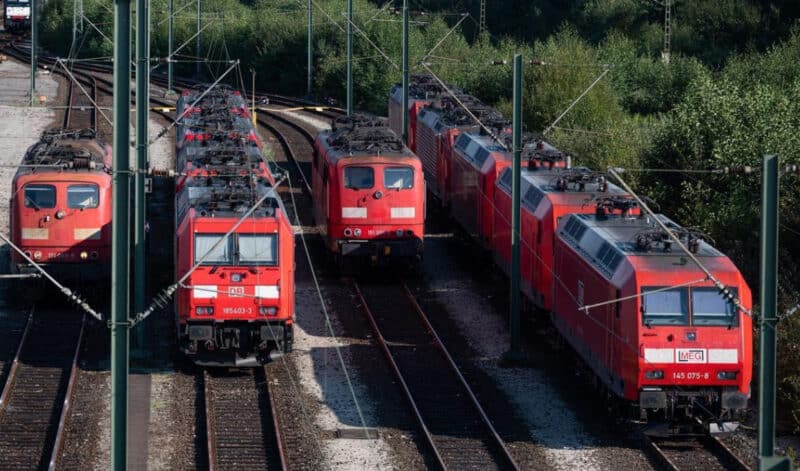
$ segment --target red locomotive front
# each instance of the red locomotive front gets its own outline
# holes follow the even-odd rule
[[[746,407],[752,378],[752,319],[743,311],[751,309],[751,293],[739,271],[727,257],[702,240],[698,233],[682,228],[661,214],[657,216],[726,288],[719,290],[700,268],[671,239],[650,217],[581,214],[565,217],[559,225],[555,251],[555,274],[560,281],[554,284],[553,320],[555,325],[594,371],[601,386],[618,398],[637,419],[694,417],[718,420],[731,418],[733,413]]]
[[[75,131],[49,131],[44,133],[41,140],[27,151],[22,164],[14,178],[10,203],[10,220],[12,241],[34,262],[44,266],[48,273],[63,281],[71,279],[93,281],[107,278],[110,273],[111,211],[111,152],[109,147],[96,140],[94,130]],[[16,273],[32,273],[36,271],[30,263],[16,251],[11,252],[12,271]]]
[[[294,236],[282,205],[267,179],[260,178],[255,185],[247,182],[251,177],[205,177],[190,178],[178,196],[176,243],[176,279],[183,280],[177,293],[176,312],[179,323],[179,342],[181,350],[196,363],[209,365],[252,366],[267,360],[270,351],[287,352],[292,349],[292,329],[294,310]],[[250,209],[253,213],[242,220]]]
[[[321,224],[327,247],[338,258],[366,258],[374,262],[392,259],[415,259],[421,256],[423,248],[425,205],[425,188],[420,161],[385,124],[383,120],[357,116],[335,120],[333,131],[320,133],[315,142],[312,185],[314,200],[314,216],[317,223]]]

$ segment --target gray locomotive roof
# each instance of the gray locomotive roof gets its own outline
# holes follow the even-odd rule
[[[649,250],[638,248],[636,241],[638,235],[661,228],[650,216],[638,217],[624,217],[617,215],[599,217],[594,214],[571,214],[559,223],[558,235],[582,254],[585,259],[591,262],[610,278],[620,268],[622,260],[628,257],[645,257],[653,261],[649,266],[669,268],[676,264],[683,265],[686,254],[673,244],[671,251],[665,251],[662,245],[657,245]],[[706,242],[701,240],[695,256],[702,258],[725,257],[722,253]],[[672,230],[681,231],[683,228],[663,214],[657,214],[656,217]],[[687,241],[682,240],[685,246]]]
[[[547,194],[552,193],[567,195],[575,195],[585,200],[588,205],[595,196],[622,195],[627,193],[614,184],[608,183],[607,192],[602,192],[597,181],[586,184],[582,190],[573,188],[563,191],[556,188],[558,177],[567,173],[566,169],[553,169],[531,170],[523,167],[521,174],[521,199],[522,205],[532,212],[536,210]],[[497,182],[498,187],[510,195],[512,191],[512,169],[509,167],[503,170]],[[592,173],[590,169],[583,167],[574,167],[568,171],[573,173],[580,172]]]

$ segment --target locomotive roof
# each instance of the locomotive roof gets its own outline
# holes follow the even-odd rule
[[[201,216],[214,217],[226,217],[241,218],[261,197],[268,196],[250,216],[256,218],[268,218],[276,216],[277,211],[284,211],[281,199],[267,179],[260,176],[215,176],[189,177],[179,195],[178,212],[178,220],[181,220],[189,209],[195,209]]]
[[[405,147],[402,141],[388,126],[386,119],[357,114],[352,116],[336,118],[332,122],[332,131],[324,131],[318,136],[328,150],[328,158],[334,159],[358,156],[371,156],[376,155],[387,156],[410,157],[415,156],[409,149]]]
[[[651,266],[668,269],[685,264],[685,254],[678,248],[673,246],[671,241],[656,222],[649,216],[628,217],[619,215],[573,214],[561,221],[558,231],[560,237],[610,278],[621,265],[623,259],[633,257],[641,257],[652,261]],[[722,253],[704,240],[704,236],[695,230],[684,228],[661,213],[655,216],[678,236],[683,244],[693,250],[694,255],[703,258],[725,257]]]
[[[446,93],[445,89],[431,74],[415,74],[410,76],[409,87],[409,98],[420,100],[432,100],[437,98]],[[395,83],[391,90],[391,96],[398,102],[402,102],[402,83]],[[448,87],[452,90],[457,90],[452,87]]]
[[[232,167],[252,166],[263,161],[260,150],[255,141],[242,139],[229,139],[226,132],[226,137],[217,139],[213,138],[201,141],[190,141],[180,149],[179,158],[181,165],[185,165],[187,161],[191,162],[196,166]]]
[[[614,184],[609,183],[601,172],[593,171],[585,167],[576,167],[568,169],[559,168],[542,170],[532,170],[523,168],[521,174],[521,204],[534,213],[539,205],[549,194],[556,195],[575,195],[571,199],[575,203],[582,199],[588,205],[597,197],[602,197],[628,194]],[[511,168],[507,167],[502,172],[497,182],[498,187],[511,195],[513,173]]]
[[[456,97],[445,95],[435,102],[423,108],[420,112],[420,118],[424,123],[438,132],[444,127],[472,128],[479,125],[464,108],[465,107],[488,128],[497,130],[496,134],[509,127],[511,122],[507,119],[496,109],[485,104],[474,96],[462,93],[456,93]]]
[[[185,91],[180,97],[184,102],[186,106],[190,105],[201,96],[204,96],[195,106],[206,106],[216,104],[224,104],[228,106],[244,106],[244,99],[238,91],[234,90],[231,86],[223,84],[219,84],[209,89],[207,93],[203,95],[208,87],[204,84],[200,84],[195,86],[190,90]]]
[[[103,171],[107,170],[106,153],[105,144],[97,140],[95,131],[91,129],[64,130],[56,128],[43,132],[39,141],[29,148],[23,158],[22,164],[29,167],[21,167],[19,172],[32,172],[37,171],[37,165],[44,168],[59,167],[64,170],[72,169],[77,170],[81,169]]]
[[[486,134],[475,132],[464,132],[459,135],[455,142],[455,148],[478,166],[481,167],[491,152],[501,152],[511,160],[511,155],[510,151],[513,147],[510,133],[504,132],[500,135],[502,144]],[[547,166],[566,165],[569,156],[551,145],[533,133],[524,133],[522,137],[522,147],[521,158],[523,162],[527,162],[531,166],[535,163],[540,166],[549,165]]]

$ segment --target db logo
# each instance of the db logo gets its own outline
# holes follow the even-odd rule
[[[243,297],[244,295],[244,287],[240,286],[237,286],[233,287],[229,287],[229,296],[232,297]]]
[[[706,363],[705,349],[676,349],[677,357],[677,363]]]

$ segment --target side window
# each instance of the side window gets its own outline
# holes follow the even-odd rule
[[[413,178],[414,176],[412,167],[388,167],[384,169],[384,186],[388,189],[409,189],[413,187]]]
[[[370,167],[349,166],[344,168],[344,184],[345,188],[356,189],[370,189],[374,187],[374,169]]]
[[[81,209],[98,207],[99,203],[99,189],[97,185],[89,184],[83,185],[70,185],[67,189],[67,206],[70,208],[76,208]]]
[[[24,195],[25,207],[38,209],[47,208],[54,208],[56,203],[56,191],[55,186],[51,185],[33,184],[29,184],[24,187]]]

